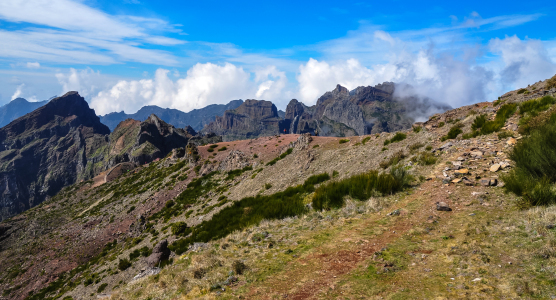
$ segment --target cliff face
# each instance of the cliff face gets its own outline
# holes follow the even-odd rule
[[[418,107],[419,103],[425,103],[429,106],[435,106],[438,111],[448,110],[449,106],[437,104],[429,100],[424,102],[413,97],[400,98],[395,96],[396,84],[388,82],[374,86],[360,87],[350,91],[339,85],[332,91],[327,92],[317,100],[316,106],[308,107],[294,99],[287,105],[285,120],[281,123],[281,127],[286,128],[288,132],[297,134],[318,132],[319,135],[330,136],[343,136],[362,135],[383,132],[390,132],[410,128],[414,121],[411,115]]]
[[[202,131],[204,133],[214,133],[222,136],[225,141],[242,139],[255,138],[261,136],[278,134],[280,127],[280,123],[282,120],[279,116],[276,106],[271,101],[257,100],[247,100],[236,109],[226,111],[222,117],[217,116],[215,121],[207,125]]]
[[[63,187],[74,183],[79,179],[84,178],[88,157],[93,154],[97,146],[106,142],[106,136],[110,131],[105,125],[101,124],[99,119],[81,96],[76,92],[70,92],[63,96],[53,99],[47,104],[26,115],[15,120],[0,130],[0,221],[36,205],[55,194]]]

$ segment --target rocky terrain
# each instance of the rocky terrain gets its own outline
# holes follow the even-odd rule
[[[103,174],[68,187],[50,199],[0,224],[0,289],[4,299],[339,299],[550,299],[555,297],[556,246],[556,210],[553,205],[522,206],[527,195],[519,196],[505,189],[511,184],[506,179],[519,167],[512,153],[532,137],[524,130],[555,114],[556,99],[538,97],[556,94],[544,81],[509,93],[498,100],[461,107],[431,116],[426,122],[416,123],[406,130],[376,133],[346,138],[295,134],[277,135],[232,141],[188,142],[183,150],[172,150],[160,159],[130,169],[124,165],[113,174]],[[160,119],[151,116],[142,127],[131,119],[110,136],[110,148],[118,139],[114,133],[136,132],[128,136],[138,138],[137,132],[160,133],[160,137],[182,135],[165,126]],[[254,113],[264,116],[273,115],[272,107],[263,109],[255,106],[241,111],[243,117]]]
[[[338,137],[353,136],[384,132],[391,132],[410,128],[416,117],[426,115],[431,111],[442,112],[451,107],[437,103],[429,99],[422,99],[415,96],[397,96],[396,88],[407,89],[411,87],[397,86],[393,83],[386,82],[372,87],[359,87],[351,91],[339,85],[333,91],[327,92],[317,100],[316,105],[309,107],[295,99],[291,100],[286,109],[285,115],[281,116],[271,102],[259,100],[248,100],[235,110],[226,111],[223,117],[217,117],[215,121],[207,125],[202,131],[206,133],[213,132],[224,137],[224,141],[269,136],[280,133],[300,134],[307,133]],[[414,95],[410,91],[403,94]]]
[[[0,129],[0,193],[1,197],[0,212],[0,221],[12,216],[38,204],[59,192],[61,188],[74,183],[84,177],[88,158],[94,153],[95,146],[105,140],[105,135],[109,134],[109,129],[99,121],[93,110],[89,108],[87,102],[75,92],[70,92],[63,96],[52,100],[47,104]]]
[[[123,120],[132,119],[140,121],[146,120],[150,115],[154,114],[167,123],[172,125],[177,128],[183,128],[190,125],[194,130],[199,131],[206,125],[215,120],[215,116],[222,116],[226,110],[233,110],[240,106],[243,102],[242,100],[234,100],[224,105],[215,104],[199,109],[195,109],[189,112],[185,113],[179,110],[175,109],[162,108],[154,105],[143,107],[133,114],[127,114],[124,112],[114,112],[100,117],[102,123],[108,126],[112,132]]]
[[[25,99],[21,98],[16,98],[7,104],[0,107],[0,128],[5,126],[14,120],[46,104],[48,101],[29,102]]]
[[[261,100],[247,100],[234,110],[227,110],[222,117],[217,116],[215,121],[207,125],[202,131],[204,133],[214,133],[223,136],[224,141],[252,138],[277,134],[280,130],[280,124],[281,118],[279,117],[277,108],[272,102]]]

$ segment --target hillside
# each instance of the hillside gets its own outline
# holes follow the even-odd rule
[[[409,130],[344,138],[291,134],[236,141],[211,143],[188,143],[183,150],[170,152],[159,160],[122,172],[121,176],[106,180],[106,174],[69,186],[47,201],[0,224],[0,290],[6,299],[269,299],[385,299],[467,299],[471,298],[548,299],[555,296],[556,244],[556,194],[540,185],[524,186],[520,195],[516,194],[517,183],[513,181],[523,170],[521,153],[533,153],[527,147],[543,141],[542,126],[556,126],[554,90],[546,89],[546,82],[539,82],[524,89],[511,92],[492,103],[486,102],[458,108],[434,115],[427,122],[414,124]],[[530,164],[539,167],[540,176],[551,172],[542,161]],[[554,177],[542,182],[554,183]]]

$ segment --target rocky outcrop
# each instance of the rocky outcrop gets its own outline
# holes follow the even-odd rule
[[[207,125],[202,131],[202,133],[214,133],[222,136],[224,141],[253,138],[261,136],[273,135],[279,132],[281,119],[278,114],[276,106],[271,101],[257,100],[246,100],[243,104],[236,109],[232,110],[226,111],[222,117],[216,117],[215,121]]]
[[[159,243],[153,247],[153,249],[152,254],[148,257],[147,258],[147,263],[149,267],[154,268],[152,267],[157,267],[161,262],[168,259],[171,253],[168,247],[168,243],[167,240],[164,240]]]
[[[63,96],[53,99],[47,104],[24,116],[15,120],[0,130],[0,221],[32,207],[55,195],[60,189],[81,179],[88,178],[86,170],[87,161],[101,144],[105,143],[109,130],[99,119],[84,99],[76,92],[69,92]]]
[[[231,171],[237,169],[242,169],[252,164],[249,158],[246,154],[241,151],[237,150],[232,150],[228,155],[219,165],[218,170],[226,172]]]
[[[359,87],[351,91],[339,85],[333,91],[327,92],[318,99],[315,106],[308,107],[294,99],[287,105],[285,120],[281,122],[281,127],[286,128],[287,132],[299,134],[304,133],[318,134],[325,136],[341,136],[362,135],[374,133],[396,131],[410,128],[414,122],[415,112],[423,106],[429,107],[434,106],[437,111],[444,111],[450,107],[437,104],[429,99],[418,99],[414,96],[402,97],[395,95],[397,84],[386,82],[375,86]]]

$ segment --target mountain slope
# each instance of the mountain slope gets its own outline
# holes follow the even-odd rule
[[[22,98],[16,98],[4,106],[0,107],[0,127],[3,127],[11,122],[16,119],[48,103],[48,101],[30,102]]]
[[[83,178],[87,159],[95,148],[95,144],[102,143],[109,132],[108,128],[100,123],[99,119],[88,105],[86,101],[75,92],[70,92],[65,95],[54,99],[45,105],[26,115],[17,119],[6,126],[0,129],[0,192],[2,196],[0,220],[14,215],[38,204],[57,193],[62,187],[72,184]]]
[[[114,112],[100,117],[102,123],[106,125],[113,131],[119,123],[127,119],[132,119],[142,121],[147,119],[152,114],[154,114],[167,123],[172,125],[177,128],[183,128],[189,125],[190,126],[197,131],[199,131],[206,125],[214,120],[216,116],[222,116],[226,110],[231,110],[237,108],[242,104],[243,100],[234,100],[226,104],[213,104],[200,109],[195,109],[187,113],[174,109],[163,108],[156,106],[143,106],[140,110],[133,114],[126,114],[123,112]]]

